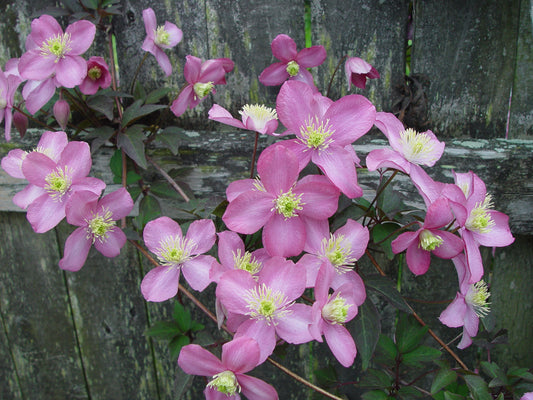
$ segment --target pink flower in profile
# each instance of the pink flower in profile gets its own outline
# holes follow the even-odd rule
[[[205,219],[193,221],[190,226],[187,233],[184,237],[180,225],[169,217],[161,217],[146,223],[143,234],[144,243],[152,253],[156,254],[162,265],[158,266],[147,273],[141,282],[141,291],[147,301],[162,302],[176,295],[178,291],[180,271],[184,274],[186,280],[193,289],[200,291],[204,290],[210,283],[210,271],[212,264],[217,261],[213,257],[201,254],[210,250],[216,239],[215,227],[213,221]]]
[[[373,171],[379,168],[393,168],[410,175],[412,165],[420,165],[433,166],[441,157],[444,151],[445,143],[439,141],[434,134],[430,131],[419,133],[412,129],[405,129],[401,121],[392,114],[384,112],[377,112],[375,125],[384,133],[388,140],[392,149],[380,149],[371,151],[367,156],[366,163],[369,170]]]
[[[446,259],[450,259],[456,256],[463,250],[464,246],[463,241],[457,236],[450,232],[440,229],[447,226],[454,220],[454,216],[451,210],[447,199],[441,198],[437,200],[428,208],[424,222],[417,231],[404,232],[391,242],[392,251],[397,254],[407,249],[406,256],[407,265],[414,274],[419,275],[426,273],[430,264],[430,255],[431,253],[440,258]]]
[[[182,115],[188,108],[191,109],[195,107],[210,93],[215,91],[215,85],[226,84],[225,75],[233,69],[234,63],[230,59],[222,58],[208,60],[202,63],[202,60],[189,54],[186,58],[186,63],[184,69],[184,77],[188,84],[180,93],[177,99],[172,103],[171,108],[172,112],[178,117]]]
[[[477,335],[479,323],[479,318],[487,315],[489,311],[489,304],[487,300],[490,295],[486,283],[482,281],[472,283],[470,272],[466,264],[466,260],[465,255],[461,254],[453,259],[459,279],[460,289],[452,303],[441,313],[439,320],[448,327],[463,327],[463,333],[462,338],[457,347],[463,349],[469,346],[472,342],[471,338]]]
[[[169,49],[177,45],[182,40],[183,34],[181,30],[174,24],[167,21],[165,22],[164,26],[157,26],[156,16],[152,8],[147,8],[142,12],[147,36],[142,46],[142,49],[149,52],[155,56],[156,60],[164,72],[167,77],[171,75],[172,69],[169,58],[165,53],[163,49]]]
[[[231,313],[227,318],[239,318],[241,322],[236,331],[236,337],[247,336],[256,340],[260,347],[261,355],[259,359],[260,364],[273,352],[278,337],[291,344],[300,344],[313,340],[307,326],[311,323],[311,307],[303,304],[294,303],[304,292],[306,278],[300,267],[296,266],[293,262],[280,257],[273,257],[266,261],[256,280],[248,271],[238,270],[228,271],[221,277],[216,290],[216,296],[227,310]],[[228,320],[228,325],[236,326],[233,321]]]
[[[352,336],[345,327],[344,324],[354,318],[358,312],[358,307],[365,301],[365,296],[361,297],[358,289],[348,282],[339,287],[333,294],[329,294],[330,285],[333,279],[335,272],[324,263],[320,268],[317,277],[315,289],[315,301],[312,307],[313,322],[309,326],[309,330],[315,340],[322,342],[322,335],[324,335],[327,343],[337,360],[345,367],[350,367],[353,363],[357,352],[355,343]]]
[[[300,171],[311,161],[318,166],[337,188],[350,198],[359,197],[363,194],[362,189],[358,186],[355,165],[356,161],[352,143],[370,130],[375,120],[375,108],[370,101],[360,95],[348,95],[334,102],[318,93],[314,94],[307,84],[296,81],[290,81],[284,83],[277,98],[277,111],[281,123],[287,128],[287,132],[296,135],[296,139],[284,141],[280,144],[294,152],[298,159]]]
[[[4,133],[6,141],[10,141],[11,137],[12,115],[12,110],[14,103],[14,97],[17,89],[22,80],[16,75],[11,75],[0,70],[0,122],[5,119],[4,128]]]
[[[280,85],[288,79],[302,81],[309,85],[316,93],[317,89],[314,85],[312,76],[306,68],[314,67],[322,64],[326,57],[326,52],[323,46],[313,46],[309,48],[305,48],[298,52],[296,44],[293,39],[284,34],[280,34],[272,41],[271,45],[272,53],[280,62],[273,63],[262,72],[259,77],[259,81],[266,86],[275,86]]]
[[[83,81],[79,86],[81,92],[86,95],[92,95],[96,93],[99,88],[105,89],[111,85],[111,76],[108,65],[102,57],[92,56],[87,62],[87,75]]]
[[[251,105],[247,104],[239,112],[243,120],[239,120],[235,118],[224,108],[216,104],[215,103],[209,111],[209,119],[217,121],[237,128],[249,130],[268,135],[278,136],[280,135],[275,133],[278,126],[278,120],[276,111],[274,109],[261,105],[255,104]]]
[[[222,346],[221,360],[197,344],[190,344],[183,347],[178,358],[178,364],[186,374],[211,377],[204,391],[206,400],[221,400],[225,399],[240,400],[240,392],[249,399],[260,400],[278,400],[277,391],[270,385],[261,380],[251,376],[245,375],[259,364],[259,345],[255,340],[248,337],[237,337]]]
[[[87,74],[86,62],[81,56],[91,45],[94,39],[96,29],[94,24],[85,20],[77,21],[67,27],[65,33],[54,18],[48,15],[43,15],[37,19],[33,19],[31,26],[32,30],[26,41],[27,52],[21,56],[18,67],[20,74],[23,79],[42,81],[54,76],[59,86],[72,88],[80,84]]]
[[[79,271],[85,262],[92,244],[102,254],[107,257],[115,257],[119,255],[121,249],[126,241],[126,237],[122,230],[115,225],[116,221],[127,216],[133,208],[133,200],[125,188],[121,188],[116,191],[108,194],[99,199],[99,194],[83,190],[75,192],[68,200],[66,206],[66,214],[67,222],[78,227],[66,240],[64,248],[64,257],[58,262],[61,269],[72,271]]]
[[[350,89],[352,84],[361,89],[365,89],[367,79],[375,79],[380,77],[378,71],[370,64],[364,60],[360,58],[356,57],[349,57],[345,63],[345,72],[348,83],[348,88]]]
[[[31,152],[24,159],[22,163],[22,173],[31,185],[32,190],[25,193],[21,201],[27,203],[31,198],[31,202],[28,206],[27,218],[35,232],[42,233],[54,228],[65,216],[65,209],[67,201],[76,190],[88,190],[99,195],[105,187],[105,183],[99,179],[87,176],[90,171],[92,163],[89,145],[85,142],[74,141],[67,144],[63,150],[57,162],[48,156],[40,152]]]
[[[54,104],[53,109],[53,113],[56,120],[60,126],[62,130],[66,129],[70,115],[70,106],[66,100],[60,99]]]
[[[251,234],[263,227],[262,235],[263,245],[271,255],[287,257],[299,255],[303,249],[307,238],[307,232],[322,230],[328,224],[327,219],[337,210],[339,191],[325,176],[308,175],[298,181],[299,170],[297,157],[289,150],[282,146],[276,146],[269,151],[264,151],[259,157],[257,168],[260,180],[249,179],[232,182],[228,187],[226,192],[229,204],[223,216],[223,220],[229,229],[239,233]]]

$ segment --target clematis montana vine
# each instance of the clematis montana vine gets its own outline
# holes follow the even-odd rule
[[[66,240],[64,248],[64,256],[59,263],[60,268],[71,271],[77,271],[81,269],[85,262],[92,244],[103,255],[110,258],[118,256],[126,241],[126,237],[122,230],[116,226],[116,221],[127,216],[133,208],[133,200],[125,188],[121,188],[116,191],[108,194],[99,199],[99,195],[93,192],[81,190],[74,193],[69,199],[66,205],[66,218],[68,223],[78,227]]]
[[[280,85],[288,79],[302,81],[309,85],[316,92],[318,91],[314,85],[312,75],[306,68],[314,67],[322,64],[326,57],[326,52],[323,46],[313,46],[309,48],[305,48],[298,52],[296,44],[293,39],[284,34],[280,34],[272,41],[271,45],[272,53],[280,62],[273,63],[262,72],[259,77],[259,81],[266,86],[275,86]]]
[[[79,86],[81,92],[86,95],[92,95],[96,93],[99,88],[105,89],[111,85],[111,76],[108,65],[102,57],[92,56],[87,62],[87,75],[83,81]]]
[[[158,63],[167,77],[171,75],[172,71],[172,67],[168,56],[165,54],[164,49],[169,49],[177,45],[182,40],[183,34],[181,30],[174,24],[167,21],[163,26],[157,26],[157,21],[153,9],[147,8],[142,13],[147,36],[142,45],[142,49],[154,55]]]
[[[325,176],[309,175],[298,181],[298,161],[294,153],[282,146],[275,146],[269,152],[263,151],[258,160],[257,168],[260,179],[249,179],[232,182],[228,187],[226,192],[229,204],[222,218],[228,228],[238,233],[251,234],[262,228],[263,245],[272,256],[276,255],[286,257],[299,255],[305,246],[308,232],[327,230],[328,219],[337,210],[339,191]]]
[[[242,120],[235,119],[226,109],[216,104],[212,106],[209,112],[209,119],[217,121],[237,128],[249,130],[268,135],[278,136],[280,135],[275,133],[278,126],[278,120],[276,111],[274,109],[261,105],[254,104],[252,105],[246,104],[239,112],[242,118]]]
[[[156,255],[162,265],[153,269],[146,274],[141,283],[141,291],[147,301],[162,302],[176,295],[178,291],[180,271],[184,274],[186,280],[193,289],[200,291],[204,290],[211,281],[209,276],[211,267],[215,261],[214,257],[201,254],[210,250],[216,239],[215,227],[213,221],[205,219],[192,222],[185,237],[183,236],[180,224],[167,217],[160,217],[147,223],[143,232],[144,243],[150,251]]]
[[[198,105],[208,94],[215,91],[215,85],[226,84],[225,75],[233,69],[234,63],[230,59],[222,58],[208,60],[202,63],[202,60],[189,54],[186,58],[186,63],[184,69],[184,77],[188,84],[181,91],[176,100],[174,100],[171,106],[171,111],[178,117],[182,115],[188,108],[192,109]]]
[[[352,84],[362,89],[365,89],[367,79],[375,79],[380,77],[379,73],[374,67],[364,60],[360,58],[356,57],[349,57],[345,63],[345,70],[346,78],[348,82],[348,89],[350,89]]]
[[[211,378],[204,391],[206,400],[221,400],[225,399],[240,400],[240,392],[249,399],[260,400],[277,400],[278,396],[276,391],[272,386],[261,380],[245,374],[255,368],[259,363],[259,346],[255,340],[247,337],[239,337],[222,345],[222,351],[221,360],[200,346],[195,344],[186,345],[181,350],[178,360],[178,364],[186,374],[205,376]]]
[[[319,94],[314,94],[308,85],[297,81],[290,81],[284,83],[277,98],[277,110],[280,121],[287,129],[288,133],[295,134],[297,138],[280,143],[294,152],[298,159],[300,171],[311,161],[318,166],[321,170],[344,194],[350,198],[360,197],[363,193],[357,182],[355,164],[358,160],[351,145],[356,140],[368,132],[375,122],[375,107],[365,97],[358,95],[348,95],[335,102]]]

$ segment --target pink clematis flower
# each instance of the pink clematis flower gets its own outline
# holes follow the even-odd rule
[[[533,400],[533,392],[526,392],[528,393],[524,393],[524,395],[519,399],[522,400]]]
[[[371,151],[367,156],[366,163],[369,170],[373,171],[379,168],[393,168],[409,174],[413,165],[421,165],[432,166],[441,158],[446,143],[438,141],[435,135],[430,131],[419,133],[412,129],[405,129],[401,121],[396,118],[392,113],[377,112],[375,125],[384,133],[388,140],[392,149],[380,149]]]
[[[211,267],[215,261],[214,257],[201,254],[210,250],[216,241],[215,227],[213,221],[205,219],[195,221],[191,224],[184,238],[180,225],[169,217],[160,217],[146,224],[143,234],[145,244],[152,253],[156,254],[162,265],[149,271],[143,279],[141,285],[141,291],[147,301],[161,302],[173,297],[177,294],[178,290],[180,271],[184,274],[186,280],[193,289],[200,291],[204,290],[211,281],[209,276]]]
[[[108,65],[102,57],[92,56],[87,62],[87,75],[83,81],[79,86],[81,92],[86,95],[92,95],[96,93],[99,88],[105,89],[111,85],[111,76]]]
[[[240,392],[249,399],[268,400],[278,400],[277,391],[270,385],[261,380],[251,376],[245,375],[259,364],[259,346],[255,340],[247,337],[239,337],[222,345],[222,351],[221,360],[197,344],[190,344],[183,347],[178,358],[178,364],[186,374],[212,377],[204,391],[206,400],[240,400]]]
[[[71,271],[77,271],[81,269],[85,262],[90,249],[93,244],[100,253],[107,257],[115,257],[119,255],[121,249],[126,241],[126,237],[122,230],[115,225],[115,221],[125,217],[130,213],[133,207],[133,200],[125,188],[121,188],[116,191],[108,194],[99,199],[99,194],[84,190],[75,192],[68,200],[66,206],[66,213],[67,223],[79,227],[67,238],[64,249],[64,256],[59,263],[60,268]]]
[[[86,62],[81,56],[91,45],[94,39],[96,29],[94,24],[85,20],[77,21],[67,27],[65,33],[54,18],[48,15],[43,15],[37,19],[33,19],[31,26],[32,30],[26,41],[27,52],[21,56],[18,67],[23,79],[42,81],[54,76],[59,86],[70,88],[80,85],[87,73]]]
[[[259,76],[259,81],[266,86],[274,86],[281,85],[286,79],[303,81],[312,88],[314,92],[318,91],[314,85],[312,75],[305,69],[321,65],[326,57],[326,52],[323,46],[314,46],[297,51],[297,46],[293,39],[284,34],[280,34],[272,41],[271,45],[272,53],[281,62],[276,62],[265,69]]]
[[[22,163],[22,173],[31,185],[32,190],[21,195],[22,191],[17,194],[23,197],[18,199],[24,203],[28,204],[27,218],[35,232],[42,233],[54,228],[65,216],[65,209],[67,201],[76,190],[88,190],[99,195],[105,187],[105,183],[99,179],[87,176],[90,171],[92,163],[89,145],[85,142],[74,141],[67,144],[63,150],[57,162],[48,156],[40,152],[31,152],[24,159]],[[28,198],[32,199],[30,204]]]
[[[10,141],[11,137],[11,129],[13,116],[12,114],[12,110],[14,103],[15,92],[22,81],[20,77],[16,75],[12,75],[7,72],[5,74],[0,68],[0,122],[5,119],[4,128],[4,133],[6,141]]]
[[[320,268],[317,277],[315,289],[315,301],[312,307],[313,317],[313,322],[309,326],[309,330],[315,340],[322,342],[322,335],[324,335],[327,343],[335,357],[344,367],[348,367],[352,365],[356,356],[356,346],[352,336],[345,327],[344,324],[354,318],[358,312],[358,307],[365,301],[365,296],[361,297],[358,289],[349,283],[345,283],[331,294],[329,294],[329,288],[335,274],[335,272],[324,263]]]
[[[463,241],[457,236],[450,232],[439,229],[448,225],[455,219],[446,198],[440,198],[433,203],[428,209],[424,222],[417,231],[404,232],[391,242],[392,251],[397,254],[407,249],[406,256],[407,265],[414,274],[419,275],[426,273],[430,264],[430,254],[432,253],[440,258],[446,259],[450,259],[456,256],[463,250],[464,246]]]
[[[486,316],[489,311],[489,304],[487,300],[490,294],[488,291],[486,283],[482,281],[471,283],[471,277],[469,269],[466,264],[466,260],[465,255],[461,254],[453,259],[459,279],[460,289],[452,303],[441,313],[439,320],[448,327],[463,327],[463,334],[460,342],[456,347],[463,349],[469,346],[472,342],[471,338],[477,335],[479,323],[479,318]]]
[[[275,133],[278,126],[277,114],[275,110],[265,106],[256,104],[252,105],[246,104],[239,113],[241,114],[242,120],[239,120],[235,118],[224,108],[216,104],[215,103],[209,111],[209,119],[217,121],[237,128],[249,130],[268,135],[278,136],[280,135]]]
[[[156,60],[164,72],[167,77],[171,75],[172,71],[172,67],[168,57],[162,49],[169,49],[177,45],[182,40],[183,34],[181,30],[174,24],[166,21],[164,26],[157,26],[156,16],[152,8],[143,9],[143,19],[147,36],[142,46],[142,49],[149,52],[155,56]]]
[[[295,134],[297,138],[280,143],[294,152],[299,160],[299,167],[300,171],[311,161],[318,166],[331,181],[349,198],[360,197],[363,193],[357,182],[354,153],[352,143],[370,130],[375,120],[375,108],[370,101],[359,95],[348,95],[335,102],[319,94],[313,94],[312,90],[304,82],[290,81],[283,85],[277,98],[277,110],[280,121],[287,129],[289,133]]]
[[[375,79],[380,77],[379,73],[374,67],[364,60],[360,58],[356,57],[349,57],[345,63],[345,72],[348,83],[348,89],[350,89],[352,84],[361,89],[365,89],[367,79]]]
[[[307,326],[311,323],[311,307],[303,304],[294,303],[305,291],[305,275],[293,262],[280,257],[274,257],[266,261],[256,281],[247,271],[239,270],[228,271],[221,278],[216,290],[216,296],[229,312],[241,317],[236,333],[236,337],[247,336],[256,340],[260,347],[261,355],[258,362],[262,363],[272,353],[276,345],[277,336],[289,343],[296,344],[304,343],[313,340]],[[229,320],[229,325],[235,324]]]
[[[232,182],[228,187],[226,192],[229,204],[223,216],[223,220],[228,228],[238,233],[251,234],[262,228],[263,245],[271,255],[287,257],[299,255],[303,249],[307,238],[307,233],[316,230],[322,231],[327,224],[327,220],[337,209],[339,191],[325,176],[309,175],[297,182],[299,171],[297,158],[291,151],[281,146],[276,146],[270,151],[262,153],[258,160],[257,169],[261,180],[248,179]]]

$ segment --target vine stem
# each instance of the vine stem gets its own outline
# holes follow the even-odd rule
[[[344,55],[339,61],[330,79],[328,86],[326,97],[329,97],[330,93],[330,90],[335,76],[338,70],[342,64],[344,60],[348,57],[348,55]]]
[[[162,169],[159,165],[148,156],[146,156],[147,161],[151,163],[158,171],[172,186],[183,198],[186,202],[189,202],[190,200],[183,190],[168,173]]]
[[[343,400],[342,398],[338,397],[315,385],[269,357],[267,361],[286,374],[295,380],[330,399],[337,400]],[[183,286],[179,283],[179,291],[187,297],[211,319],[218,324],[217,318],[205,305]],[[158,267],[159,263],[149,254],[147,250],[142,247],[137,241],[129,239],[128,241],[138,249],[154,266]],[[222,325],[222,329],[233,337],[233,332],[228,330],[226,326]]]
[[[366,219],[372,207],[376,202],[378,198],[382,193],[386,187],[390,184],[399,171],[395,170],[384,184],[378,190],[374,198],[368,208],[368,209],[363,218],[363,223],[361,224],[365,225]]]
[[[135,83],[141,68],[145,61],[149,53],[147,51],[144,55],[137,68],[130,87],[130,92],[133,93]]]

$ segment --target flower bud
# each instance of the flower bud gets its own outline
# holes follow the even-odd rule
[[[23,138],[25,134],[28,127],[28,119],[25,115],[18,111],[15,111],[13,115],[13,123],[19,133],[21,138]]]
[[[67,125],[68,120],[70,115],[70,107],[67,101],[63,100],[59,100],[54,104],[53,109],[54,116],[57,121],[62,129],[63,130],[65,130]]]

